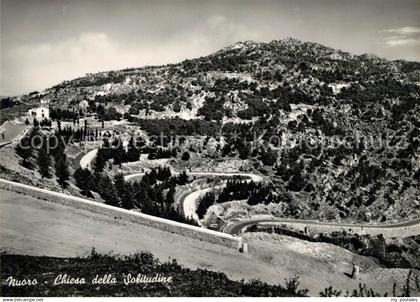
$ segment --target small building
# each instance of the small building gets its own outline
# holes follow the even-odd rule
[[[33,108],[28,111],[28,115],[33,118],[35,118],[38,120],[49,119],[50,117],[49,107],[42,105],[41,106],[37,108]]]

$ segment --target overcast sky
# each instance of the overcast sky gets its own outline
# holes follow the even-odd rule
[[[44,89],[60,82],[92,72],[175,62],[208,54],[228,45],[243,40],[268,41],[289,37],[316,42],[355,53],[371,53],[391,59],[404,59],[420,61],[420,0],[257,0],[219,0],[196,1],[181,0],[155,1],[135,0],[1,0],[1,66],[0,95],[18,94]]]

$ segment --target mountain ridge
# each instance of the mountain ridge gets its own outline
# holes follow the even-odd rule
[[[171,66],[175,66],[187,61],[196,60],[223,53],[228,51],[237,50],[241,48],[257,47],[273,45],[287,47],[294,45],[315,47],[319,49],[327,50],[349,58],[362,58],[384,62],[402,64],[410,64],[412,63],[418,65],[418,62],[403,60],[404,59],[392,60],[382,58],[374,54],[370,54],[366,53],[358,55],[350,54],[352,53],[325,46],[317,42],[303,41],[290,37],[279,40],[274,40],[270,42],[259,42],[251,40],[239,41],[225,47],[217,51],[212,54],[191,59],[186,59],[180,62],[160,65],[150,65],[113,70],[101,71],[92,73],[88,73],[84,76],[79,77],[61,82],[53,86],[54,87],[74,81],[93,76],[98,76],[115,72],[123,72],[155,68],[159,68]],[[47,88],[43,91],[50,89],[51,88]]]

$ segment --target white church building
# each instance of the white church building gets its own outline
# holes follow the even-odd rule
[[[38,120],[48,119],[50,118],[50,114],[49,110],[48,101],[45,101],[41,100],[41,104],[39,107],[30,109],[28,112],[28,115],[33,118],[35,118]]]

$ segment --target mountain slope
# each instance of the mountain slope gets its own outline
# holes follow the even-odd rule
[[[198,152],[202,158],[210,157],[222,161],[230,157],[251,160],[255,168],[270,176],[272,191],[277,195],[275,208],[271,205],[257,211],[268,212],[280,216],[334,220],[387,221],[419,216],[420,196],[419,190],[420,62],[390,61],[371,55],[354,55],[317,44],[290,39],[267,43],[241,42],[225,48],[211,55],[170,65],[129,69],[92,74],[57,85],[29,98],[49,99],[52,107],[80,109],[97,114],[100,119],[120,118],[115,112],[125,113],[125,117],[152,135],[162,132],[168,134],[206,136],[203,152]]]

